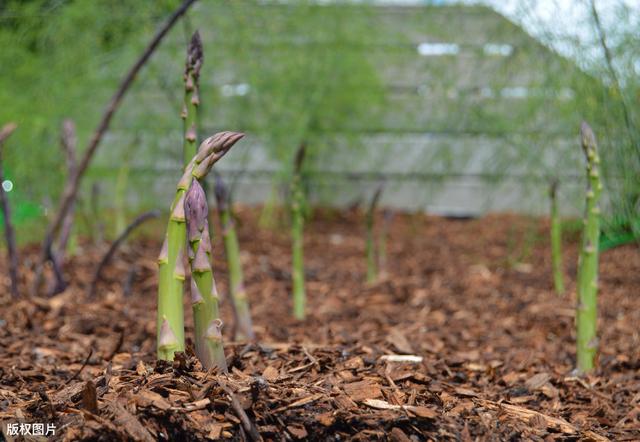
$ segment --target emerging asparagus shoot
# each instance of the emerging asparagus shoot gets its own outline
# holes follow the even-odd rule
[[[219,317],[218,296],[210,260],[211,256],[211,242],[209,237],[208,218],[208,206],[204,190],[197,179],[193,179],[185,196],[184,209],[187,226],[187,235],[189,258],[191,270],[191,296],[194,319],[195,347],[197,355],[206,370],[216,366],[219,372],[227,372],[226,361],[223,348],[221,331],[222,323]]]
[[[185,166],[196,153],[197,139],[197,112],[200,104],[199,87],[199,80],[200,70],[204,60],[202,43],[198,30],[193,34],[188,46],[184,77],[185,90],[183,108],[181,114],[184,124],[184,145],[183,149]]]
[[[253,330],[249,305],[246,291],[244,287],[243,273],[240,258],[239,244],[231,209],[230,195],[224,182],[219,175],[216,180],[215,193],[222,226],[222,231],[229,272],[229,291],[233,306],[233,310],[235,315],[234,334],[236,340],[253,340],[255,337]]]
[[[303,242],[305,197],[302,182],[301,171],[304,160],[306,148],[304,143],[300,145],[296,154],[294,166],[294,171],[291,185],[292,247],[292,275],[293,297],[293,312],[295,318],[301,320],[305,318],[305,308],[306,300],[304,274]]]
[[[371,200],[366,217],[366,225],[367,229],[366,236],[366,249],[367,271],[367,283],[373,283],[377,280],[378,274],[375,245],[375,234],[374,229],[376,208],[382,192],[382,186],[379,186],[376,190]]]
[[[387,241],[392,220],[394,216],[394,212],[390,209],[385,209],[383,213],[383,224],[378,243],[378,262],[379,278],[383,279],[387,278],[388,274],[387,245]]]
[[[234,132],[221,132],[204,140],[193,159],[188,164],[182,177],[178,183],[174,200],[171,206],[166,237],[158,259],[159,271],[157,333],[158,339],[158,359],[173,360],[175,351],[184,351],[183,283],[185,278],[184,257],[184,250],[186,242],[186,220],[184,206],[185,194],[194,178],[201,179],[208,173],[211,168],[244,134]]]
[[[559,216],[557,198],[558,181],[554,180],[551,184],[550,189],[550,224],[550,234],[552,258],[552,269],[553,273],[555,290],[558,295],[562,295],[565,290],[562,257],[562,253],[561,222]]]
[[[587,179],[586,202],[583,236],[578,266],[577,287],[578,300],[577,315],[577,371],[585,374],[593,369],[598,346],[597,333],[597,301],[598,279],[599,241],[600,232],[599,223],[600,211],[598,203],[602,190],[599,168],[600,160],[594,133],[587,123],[583,122],[581,126],[581,143],[587,162]]]

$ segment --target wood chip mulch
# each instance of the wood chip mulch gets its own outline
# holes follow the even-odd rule
[[[640,250],[634,244],[605,252],[601,258],[599,367],[586,378],[573,375],[575,352],[574,312],[577,251],[575,234],[564,244],[568,294],[557,297],[552,288],[546,222],[512,215],[492,215],[479,220],[459,221],[413,215],[396,215],[390,231],[387,275],[375,284],[365,284],[364,217],[354,214],[322,213],[307,226],[305,242],[309,319],[298,323],[289,315],[289,242],[285,231],[259,230],[256,211],[241,210],[240,236],[245,277],[258,339],[254,343],[230,341],[231,310],[228,301],[223,306],[229,374],[203,371],[190,346],[171,363],[155,361],[156,241],[138,239],[128,246],[106,270],[94,300],[85,295],[103,246],[86,246],[64,266],[72,285],[56,297],[11,300],[4,271],[0,283],[0,440],[266,440],[386,440],[397,441],[448,440],[549,440],[640,441]],[[55,436],[11,436],[9,424],[54,424]],[[226,293],[226,270],[219,238],[215,238],[215,268],[220,292]],[[22,250],[23,287],[28,288],[37,247]],[[191,333],[191,308],[186,304],[187,336]]]

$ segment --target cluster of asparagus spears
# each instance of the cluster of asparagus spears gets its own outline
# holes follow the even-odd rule
[[[178,183],[167,229],[167,234],[158,259],[159,268],[158,315],[157,327],[158,337],[158,359],[172,360],[176,351],[184,351],[184,322],[182,302],[183,287],[186,274],[184,260],[187,255],[192,277],[191,294],[194,317],[196,353],[206,369],[216,365],[220,370],[226,370],[222,348],[220,329],[222,324],[218,316],[218,297],[210,261],[211,255],[211,244],[208,225],[208,206],[204,192],[200,183],[210,171],[212,166],[227,153],[232,146],[245,135],[235,132],[222,132],[204,140],[200,146],[197,153],[188,164],[182,177]]]
[[[222,341],[222,322],[219,316],[219,299],[211,262],[212,250],[208,219],[209,211],[206,195],[201,183],[213,167],[244,135],[237,132],[222,132],[205,139],[196,151],[197,133],[197,113],[200,102],[198,81],[203,61],[203,50],[199,33],[195,32],[188,46],[184,77],[185,91],[183,108],[181,115],[184,122],[184,141],[183,145],[185,165],[184,173],[177,186],[174,200],[171,206],[166,236],[158,259],[159,275],[157,327],[157,354],[159,359],[173,360],[175,353],[185,349],[183,300],[184,283],[187,273],[185,261],[188,261],[191,277],[190,289],[194,322],[194,340],[196,354],[206,369],[216,367],[221,373],[227,370]],[[217,194],[231,276],[230,289],[236,315],[236,336],[251,339],[253,334],[247,298],[243,289],[237,238],[230,219],[230,211],[221,185]]]
[[[222,341],[222,324],[218,312],[218,294],[211,264],[211,242],[209,230],[207,198],[201,183],[212,167],[244,134],[233,132],[222,132],[204,140],[196,152],[197,134],[197,113],[200,102],[198,81],[203,61],[201,37],[195,32],[189,44],[184,75],[185,93],[181,116],[184,122],[184,174],[178,183],[164,243],[158,261],[159,267],[158,316],[158,359],[172,360],[175,353],[185,349],[183,308],[182,303],[183,287],[186,276],[185,256],[187,257],[191,273],[191,297],[193,310],[196,353],[205,368],[217,367],[221,371],[227,371]],[[594,134],[587,123],[581,125],[581,144],[586,157],[588,182],[583,237],[578,269],[577,348],[577,370],[587,372],[593,368],[597,345],[596,329],[597,313],[597,283],[600,209],[598,203],[602,188],[599,170],[599,158]],[[240,339],[253,339],[252,323],[243,279],[238,242],[232,214],[229,193],[222,179],[218,176],[215,189],[230,277],[229,290],[236,319],[235,336]],[[302,170],[306,149],[303,142],[296,153],[291,187],[293,315],[298,319],[304,319],[306,300],[304,281],[303,242],[305,197],[302,182]],[[561,251],[561,228],[557,200],[558,181],[554,181],[550,187],[551,210],[551,243],[554,284],[557,294],[565,292]],[[378,277],[374,232],[374,215],[382,190],[379,186],[372,199],[367,214],[366,256],[367,260],[367,282],[374,282]],[[386,245],[382,243],[380,253],[386,253]]]

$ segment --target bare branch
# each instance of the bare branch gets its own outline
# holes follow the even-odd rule
[[[148,220],[155,218],[159,216],[159,211],[154,210],[152,211],[146,212],[138,216],[118,237],[111,245],[109,249],[105,254],[97,267],[89,289],[89,297],[93,297],[95,293],[95,289],[98,282],[100,282],[102,270],[111,259],[120,245],[124,242],[131,233],[134,230]]]
[[[108,129],[112,118],[126,93],[134,81],[138,73],[152,55],[168,32],[196,0],[184,0],[180,7],[174,12],[168,20],[157,32],[140,57],[134,64],[123,79],[107,106],[97,127],[89,142],[76,174],[64,188],[58,211],[54,219],[47,229],[42,247],[41,266],[47,261],[50,248],[59,232],[63,222],[76,198],[78,192],[80,181],[87,169],[104,135]],[[32,290],[34,294],[38,291],[40,281],[37,281]]]

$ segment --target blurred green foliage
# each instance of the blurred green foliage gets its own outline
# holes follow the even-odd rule
[[[589,122],[597,134],[604,178],[606,205],[603,245],[604,249],[635,239],[640,240],[640,32],[640,9],[629,2],[616,0],[609,2],[585,2],[585,19],[581,22],[573,23],[565,29],[547,29],[542,33],[544,42],[550,46],[561,47],[574,62],[574,68],[564,73],[574,93],[574,99],[560,107],[563,113],[572,113]],[[569,33],[579,27],[586,30],[580,40]],[[548,79],[555,77],[547,72]]]
[[[20,207],[25,204],[54,204],[66,174],[62,152],[59,147],[60,127],[63,119],[69,117],[77,122],[80,149],[86,143],[118,81],[116,73],[125,72],[142,48],[139,37],[151,33],[158,22],[178,4],[178,0],[97,0],[93,1],[49,0],[11,0],[0,3],[0,114],[0,121],[15,121],[19,128],[7,144],[6,176],[15,181],[14,191],[10,194],[14,205]]]
[[[257,135],[269,154],[280,166],[278,177],[287,182],[291,177],[295,153],[301,144],[306,144],[305,171],[317,170],[348,156],[350,149],[363,155],[362,124],[379,125],[381,120],[381,110],[385,102],[386,90],[375,64],[376,60],[364,47],[354,51],[354,45],[362,44],[369,37],[372,9],[365,5],[340,4],[337,8],[306,0],[271,9],[255,7],[254,2],[235,2],[215,6],[212,15],[217,17],[216,24],[219,46],[214,44],[214,55],[225,60],[225,64],[232,64],[234,77],[240,79],[248,86],[249,94],[221,108],[222,112],[232,115],[220,116],[234,127],[248,127],[252,133]],[[318,181],[326,177],[316,175],[308,178]]]

